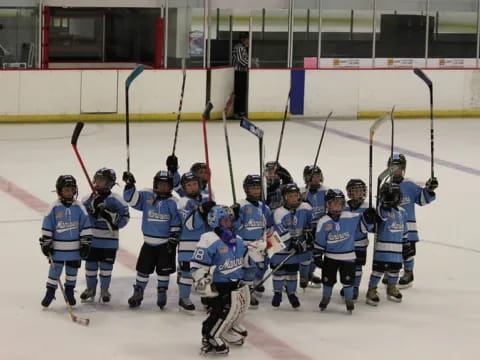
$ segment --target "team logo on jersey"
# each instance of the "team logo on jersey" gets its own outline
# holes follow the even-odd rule
[[[393,218],[391,219],[395,218],[395,214],[392,212],[390,212],[389,217],[389,218]]]
[[[62,212],[57,212],[55,217],[58,219],[62,218],[64,217],[64,213]]]
[[[336,233],[330,233],[327,238],[327,241],[330,243],[335,243],[343,241],[349,238],[350,237],[350,233],[347,231],[348,232],[334,234]]]
[[[410,204],[411,201],[409,196],[403,196],[402,198],[401,205],[405,205]]]
[[[164,214],[156,212],[153,210],[149,210],[148,213],[148,221],[153,222],[165,222],[170,221],[170,215],[168,214]]]
[[[223,254],[228,253],[228,247],[226,246],[222,246],[220,247],[219,248],[219,253]]]
[[[79,226],[79,222],[77,221],[71,221],[73,222],[65,221],[59,221],[57,224],[56,228],[56,232],[59,233],[67,232],[68,231],[77,230]]]
[[[218,270],[225,274],[228,274],[233,272],[239,269],[243,266],[243,258],[236,258],[234,259],[226,259],[224,263],[218,267]]]
[[[331,224],[326,224],[325,227],[325,231],[332,231],[333,229],[333,225]]]
[[[249,207],[246,207],[245,209],[245,213],[247,214],[251,214],[253,213],[253,209]]]

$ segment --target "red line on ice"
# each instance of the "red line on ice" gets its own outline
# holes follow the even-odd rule
[[[275,359],[280,359],[311,360],[311,357],[300,352],[290,345],[249,321],[244,321],[250,334],[248,338],[248,342]],[[0,190],[16,199],[28,207],[38,212],[43,214],[48,210],[49,204],[1,176],[0,177]],[[134,270],[136,263],[136,256],[124,249],[120,248],[117,254],[117,258],[122,265]]]

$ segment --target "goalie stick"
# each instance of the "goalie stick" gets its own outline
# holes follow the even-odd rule
[[[226,143],[227,156],[229,168],[229,172],[232,191],[233,203],[236,203],[236,193],[235,189],[233,172],[231,156],[229,140],[228,135],[226,118],[227,114],[231,107],[234,100],[235,95],[232,93],[228,98],[225,104],[222,114],[223,123],[225,139]]]
[[[54,261],[53,260],[52,256],[50,253],[49,258],[50,262],[58,278],[57,282],[60,288],[65,301],[65,304],[72,321],[84,326],[88,326],[90,322],[91,321],[87,318],[82,318],[75,315],[69,302],[68,301],[63,285],[60,278],[60,274],[58,272]]]
[[[434,124],[433,101],[433,84],[430,78],[428,78],[426,74],[419,68],[415,68],[413,71],[429,88],[430,100],[430,134],[431,156],[431,178],[434,178]]]
[[[129,90],[132,83],[144,70],[144,65],[140,64],[130,73],[125,82],[125,91],[126,113],[126,147],[127,171],[130,172],[130,139],[129,128],[130,130],[129,123]]]

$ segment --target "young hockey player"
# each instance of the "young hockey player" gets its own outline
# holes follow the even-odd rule
[[[143,299],[143,294],[148,282],[149,276],[155,269],[158,276],[157,297],[157,305],[163,310],[167,301],[167,292],[170,274],[175,272],[176,247],[181,224],[177,209],[177,203],[172,196],[172,178],[167,171],[158,171],[153,180],[153,189],[146,189],[138,192],[135,187],[135,179],[132,173],[124,172],[123,179],[125,183],[124,198],[130,206],[142,212],[142,231],[145,238],[136,264],[137,276],[133,294],[128,300],[130,307],[134,308],[140,306]]]
[[[282,206],[282,190],[283,186],[287,184],[292,183],[293,180],[289,172],[278,163],[274,161],[270,161],[265,164],[265,173],[267,189],[266,203],[272,211]]]
[[[215,202],[209,201],[207,197],[201,195],[200,190],[199,180],[192,172],[188,172],[182,175],[180,182],[184,196],[178,201],[178,209],[182,222],[182,229],[179,237],[178,256],[179,269],[177,282],[178,282],[180,296],[179,301],[179,309],[192,314],[196,308],[190,299],[191,288],[193,280],[190,270],[190,262],[196,246],[202,234],[210,230],[207,223],[207,215],[210,209],[215,206]]]
[[[438,180],[434,177],[429,179],[426,183],[425,187],[422,187],[409,180],[404,178],[406,169],[406,157],[402,154],[393,154],[393,158],[388,160],[388,167],[391,169],[393,182],[399,184],[402,195],[402,200],[401,207],[404,208],[407,214],[408,234],[408,240],[410,243],[410,252],[404,262],[404,273],[399,282],[400,288],[406,288],[412,286],[414,278],[413,274],[414,262],[414,258],[416,254],[416,244],[419,240],[416,221],[415,205],[423,206],[428,204],[436,199],[435,191],[438,186]]]
[[[190,171],[192,173],[199,179],[200,184],[200,188],[202,195],[208,197],[209,193],[208,194],[209,189],[207,185],[208,185],[209,179],[208,169],[207,168],[206,163],[200,162],[196,162],[191,166]]]
[[[366,263],[367,249],[369,243],[368,234],[362,226],[357,231],[355,235],[355,253],[356,257],[355,262],[355,272],[354,289],[353,300],[358,300],[359,288],[363,272],[363,267]],[[352,179],[348,181],[346,188],[348,199],[345,210],[350,212],[362,214],[367,208],[364,202],[366,197],[367,188],[365,182],[360,179]],[[343,297],[343,290],[341,293]]]
[[[261,186],[262,178],[258,175],[247,175],[243,182],[243,188],[246,195],[246,199],[240,201],[239,205],[233,207],[235,215],[234,227],[235,233],[241,237],[246,242],[248,246],[254,246],[260,248],[266,249],[266,243],[263,236],[272,231],[273,223],[273,218],[269,207],[261,201],[262,188]],[[253,276],[254,280],[252,286],[255,286],[261,282],[265,273],[268,263],[268,259],[263,251],[259,253],[259,257],[256,261],[256,270]],[[250,306],[254,308],[258,307],[259,302],[252,293],[251,298]],[[261,294],[265,291],[263,285],[257,288],[257,292]]]
[[[118,195],[110,191],[116,182],[116,175],[113,169],[101,168],[95,174],[93,178],[93,182],[97,195],[93,195],[83,200],[83,204],[89,213],[93,236],[91,248],[85,264],[86,280],[87,288],[79,297],[84,301],[93,301],[95,297],[97,285],[97,277],[98,269],[100,269],[100,299],[105,303],[110,301],[111,295],[109,291],[112,272],[117,250],[119,246],[119,229],[124,227],[129,222],[129,213],[128,204]]]
[[[276,268],[293,250],[295,252],[273,276],[273,285],[274,295],[272,301],[272,306],[279,307],[282,300],[282,289],[285,284],[287,294],[289,301],[293,308],[298,308],[300,305],[296,292],[299,268],[300,263],[308,261],[312,254],[307,249],[313,242],[314,236],[312,227],[312,210],[310,205],[301,201],[300,190],[296,184],[292,183],[283,186],[283,206],[274,211],[274,217],[275,229],[282,239],[286,247],[284,250],[277,253],[271,258],[271,265],[272,269]],[[304,267],[300,275],[301,279],[308,279],[309,267]]]
[[[202,235],[193,255],[191,265],[196,292],[210,297],[209,302],[210,309],[209,314],[202,327],[202,354],[227,354],[229,350],[228,343],[242,345],[248,332],[239,323],[246,311],[250,295],[248,286],[244,285],[245,269],[255,264],[249,257],[247,246],[239,236],[233,234],[232,227],[232,221],[229,208],[221,206],[215,206],[208,212],[208,224],[213,230]]]
[[[302,193],[303,200],[311,205],[312,209],[312,228],[315,229],[320,218],[325,215],[325,195],[328,190],[329,189],[323,186],[324,178],[321,170],[318,166],[308,165],[304,167],[303,176],[305,183],[305,189]],[[321,287],[321,279],[313,274],[316,267],[311,257],[308,263],[301,264],[301,267],[305,266],[309,266],[309,272],[308,279],[301,279],[300,284],[300,288],[306,288],[308,284],[313,287]]]
[[[56,182],[56,190],[58,198],[50,207],[43,220],[42,227],[42,235],[40,242],[42,253],[54,261],[50,265],[46,287],[47,289],[46,294],[41,303],[43,307],[48,307],[54,298],[57,287],[57,283],[65,266],[65,293],[68,303],[73,306],[76,302],[74,295],[74,291],[78,269],[81,265],[81,259],[87,256],[90,248],[92,232],[90,222],[85,209],[81,203],[76,200],[78,192],[76,181],[74,177],[70,175],[60,175]]]
[[[397,287],[399,272],[402,267],[403,260],[408,254],[410,250],[411,244],[408,240],[407,233],[407,214],[405,210],[399,206],[402,200],[402,195],[400,187],[397,183],[387,183],[383,184],[380,190],[378,215],[379,219],[375,244],[372,269],[366,300],[367,304],[377,306],[380,300],[378,296],[377,287],[382,276],[385,272],[387,276],[387,299],[397,302],[401,302],[402,296]]]
[[[337,280],[337,270],[340,274],[340,281],[343,287],[345,302],[347,310],[351,313],[354,309],[353,297],[354,293],[353,287],[355,275],[355,235],[360,227],[371,228],[375,220],[376,213],[373,208],[367,210],[362,214],[345,211],[345,197],[342,191],[337,189],[329,189],[325,196],[325,201],[327,209],[327,214],[320,219],[317,226],[314,255],[315,263],[322,268],[323,293],[319,307],[322,312],[326,309],[331,299],[333,287]],[[324,261],[321,260],[324,254]]]

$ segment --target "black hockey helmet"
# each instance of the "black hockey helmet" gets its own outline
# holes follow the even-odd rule
[[[382,207],[389,209],[399,206],[402,200],[402,193],[399,184],[395,182],[386,182],[381,186],[380,191],[380,195],[379,200]]]
[[[61,202],[65,205],[71,205],[75,200],[77,197],[78,193],[78,189],[76,179],[71,175],[61,175],[57,178],[56,183],[56,191],[59,198]],[[62,189],[66,187],[70,187],[74,189],[72,198],[66,198],[62,196]]]
[[[339,216],[342,212],[345,206],[345,196],[343,192],[341,190],[337,189],[329,189],[326,193],[324,198],[327,209],[327,213],[330,215]],[[336,200],[341,200],[343,205],[341,210],[334,210],[330,209],[330,204]]]
[[[260,200],[261,195],[261,191],[259,196],[255,196],[255,199],[249,192],[250,188],[255,187],[262,187],[262,180],[260,176],[258,175],[247,175],[244,180],[243,183],[243,188],[248,199],[257,201]]]
[[[310,191],[316,191],[323,183],[324,179],[322,171],[318,166],[314,165],[308,165],[304,167],[303,176],[303,178],[305,182]],[[318,183],[311,183],[312,179],[315,176],[320,178],[320,182]]]
[[[389,157],[387,164],[387,166],[390,170],[392,173],[392,177],[394,182],[399,183],[403,180],[405,175],[407,162],[406,157],[402,154],[398,153],[394,153],[393,156]]]
[[[156,195],[163,196],[169,196],[171,195],[171,191],[173,188],[173,179],[169,172],[164,170],[159,170],[154,177],[153,182],[153,191],[158,194]],[[168,184],[170,189],[168,192],[160,193],[157,190],[157,185],[161,183],[165,183]]]
[[[365,183],[362,179],[350,179],[347,184],[346,187],[347,195],[350,200],[349,201],[353,206],[354,207],[359,207],[364,201],[366,197],[367,187]],[[361,191],[359,197],[358,195],[354,193],[355,192],[353,191],[358,189]]]
[[[207,168],[206,163],[201,162],[197,162],[191,165],[190,172],[198,176],[197,173],[201,170],[207,170]]]
[[[185,190],[185,185],[190,182],[192,181],[196,181],[198,184],[199,180],[198,177],[191,172],[186,172],[181,176],[180,183],[183,190]]]
[[[102,194],[103,193],[109,193],[113,186],[115,185],[116,181],[116,175],[115,170],[104,167],[100,168],[102,169],[97,170],[93,178],[93,182],[98,193]],[[101,185],[103,186],[96,186],[99,184],[97,184],[99,180],[103,180],[104,184]]]
[[[296,208],[300,205],[301,201],[301,192],[299,187],[294,183],[290,183],[285,185],[284,185],[282,189],[282,194],[283,204],[285,208],[290,209]],[[295,204],[288,204],[287,201],[287,195],[291,193],[297,193],[298,195],[298,202]]]

